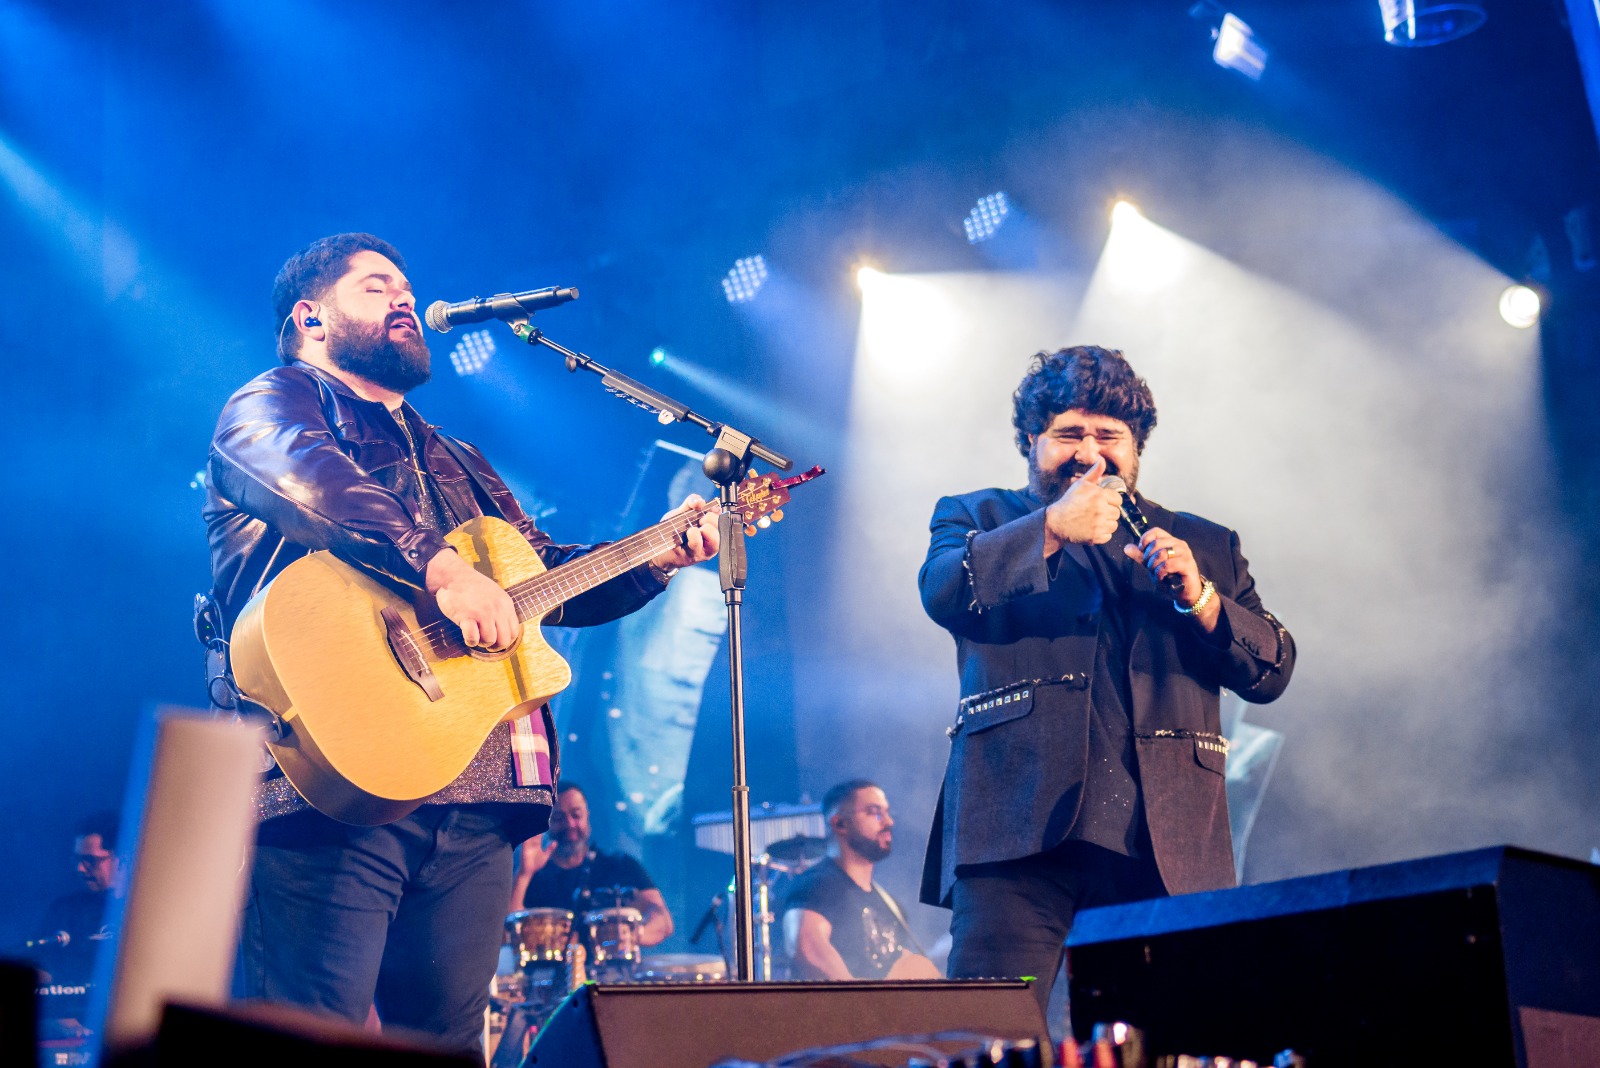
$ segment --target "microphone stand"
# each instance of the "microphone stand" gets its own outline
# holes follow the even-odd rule
[[[598,374],[606,391],[654,414],[663,425],[684,421],[700,427],[717,439],[702,464],[706,476],[719,487],[719,573],[728,615],[731,731],[736,947],[735,980],[753,982],[754,938],[753,934],[752,853],[745,742],[742,610],[747,571],[745,532],[736,512],[738,485],[756,458],[781,471],[791,470],[794,462],[731,426],[701,416],[673,398],[603,366],[590,357],[552,341],[526,318],[508,320],[517,336],[532,346],[543,346],[563,355],[569,373],[582,369]]]

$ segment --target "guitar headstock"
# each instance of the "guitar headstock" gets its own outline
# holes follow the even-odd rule
[[[793,487],[826,474],[824,467],[814,466],[799,475],[787,478],[780,478],[772,474],[750,475],[738,485],[737,510],[745,525],[745,535],[754,536],[758,528],[764,528],[783,519],[782,507],[792,499],[789,490]]]

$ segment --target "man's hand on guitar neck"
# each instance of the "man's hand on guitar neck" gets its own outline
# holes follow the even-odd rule
[[[655,557],[651,562],[657,567],[665,570],[685,567],[714,558],[719,550],[719,533],[717,524],[718,510],[708,507],[701,515],[699,523],[695,526],[689,527],[680,538],[676,547]],[[707,503],[698,494],[690,494],[681,506],[663,515],[663,520],[701,506]]]
[[[520,636],[521,627],[510,595],[492,580],[478,572],[453,549],[439,551],[429,562],[425,574],[426,590],[433,595],[442,614],[459,626],[467,645],[496,652],[510,648]]]

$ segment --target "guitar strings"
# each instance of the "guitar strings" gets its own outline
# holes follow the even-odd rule
[[[683,533],[700,522],[707,513],[719,508],[721,502],[714,500],[582,556],[573,561],[508,588],[521,622],[525,622],[544,615],[568,599],[628,570],[622,564],[637,549],[657,544],[664,549],[674,544]],[[425,637],[434,651],[448,650],[459,632],[458,625],[447,619],[405,633],[408,638]],[[540,610],[543,600],[540,594],[562,594]],[[735,510],[742,514],[745,509],[741,506]]]

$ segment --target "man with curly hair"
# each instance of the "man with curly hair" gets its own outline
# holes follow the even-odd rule
[[[918,579],[925,611],[955,638],[962,694],[924,872],[922,900],[953,909],[951,977],[1034,976],[1041,1004],[1046,1004],[1075,912],[1080,908],[1232,886],[1234,874],[1224,781],[1227,740],[1220,735],[1220,689],[1261,704],[1279,697],[1290,679],[1296,650],[1286,629],[1263,607],[1234,531],[1193,515],[1169,511],[1137,494],[1140,456],[1157,419],[1150,390],[1118,351],[1081,346],[1037,355],[1013,398],[1017,445],[1030,467],[1026,490],[987,489],[940,499],[931,522],[931,545]],[[1122,489],[1101,481],[1115,475],[1150,527],[1139,537],[1122,518]]]

